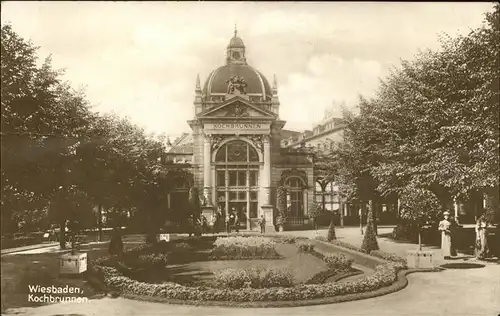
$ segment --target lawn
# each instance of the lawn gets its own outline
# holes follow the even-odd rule
[[[191,262],[183,264],[177,264],[169,265],[163,269],[151,271],[142,271],[133,277],[135,279],[150,283],[174,282],[189,285],[213,285],[214,276],[214,272],[220,270],[229,268],[238,269],[258,267],[267,268],[282,268],[289,269],[292,273],[296,284],[307,281],[319,272],[327,270],[327,266],[324,261],[310,254],[298,252],[297,247],[292,244],[286,244],[276,243],[276,250],[284,259],[250,260],[208,260]]]

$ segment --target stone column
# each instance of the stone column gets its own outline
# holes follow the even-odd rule
[[[206,203],[201,208],[202,214],[208,219],[212,217],[214,212],[214,206],[212,198],[212,180],[211,173],[212,175],[211,160],[211,135],[205,135],[204,141],[203,160],[203,171],[204,175],[203,182],[203,195]]]
[[[263,157],[264,163],[263,170],[260,183],[262,188],[263,198],[262,200],[263,204],[261,206],[266,222],[266,232],[275,232],[274,223],[274,217],[273,210],[274,208],[271,202],[271,158],[270,135],[263,135]]]
[[[270,140],[268,135],[263,135],[263,155],[264,161],[263,172],[261,184],[263,188],[264,200],[263,198],[264,205],[271,205],[271,186],[270,188],[271,180],[271,157]]]
[[[208,206],[212,206],[213,202],[212,197],[211,169],[211,140],[210,135],[205,135],[204,142],[203,168],[204,174],[204,196],[206,200]]]

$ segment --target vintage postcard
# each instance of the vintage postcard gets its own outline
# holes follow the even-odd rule
[[[1,315],[103,315],[314,315],[495,316],[500,314],[499,148],[500,4],[485,2],[132,2],[29,2],[3,1],[1,15],[1,181]]]

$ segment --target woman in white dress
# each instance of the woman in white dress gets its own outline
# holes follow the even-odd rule
[[[451,257],[452,251],[452,239],[451,233],[452,227],[452,223],[449,219],[449,212],[445,211],[443,215],[444,215],[444,220],[440,221],[438,230],[439,229],[441,232],[441,248],[443,252],[444,259],[448,259]]]
[[[485,215],[484,214],[478,218],[476,222],[476,228],[475,226],[476,235],[475,256],[479,259],[483,259],[487,256],[489,251],[488,247],[487,238],[487,234],[488,222]]]

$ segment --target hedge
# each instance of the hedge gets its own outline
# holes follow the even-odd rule
[[[247,259],[245,260],[254,259],[278,259],[282,257],[276,252],[275,243],[271,238],[265,237],[244,237],[239,236],[233,237],[217,238],[214,244],[215,247],[212,250],[209,257],[213,260],[240,260]]]
[[[105,284],[109,289],[116,290],[127,297],[149,297],[175,301],[210,302],[251,302],[298,301],[333,298],[341,295],[361,293],[373,291],[392,284],[397,280],[398,272],[407,266],[401,262],[390,262],[377,266],[374,274],[349,282],[314,284],[301,284],[291,287],[281,287],[259,288],[246,287],[236,289],[228,287],[187,286],[171,282],[159,284],[146,283],[128,278],[114,266],[112,258],[108,257],[99,259],[93,262],[93,269],[101,275]],[[343,266],[350,265],[351,261],[343,256],[327,255],[323,257],[332,262],[332,266]],[[143,246],[127,251],[130,255],[151,250],[153,246]],[[388,255],[379,251],[375,255],[396,259],[397,256]]]
[[[124,294],[130,294],[142,296],[153,296],[176,300],[213,301],[249,302],[260,301],[284,301],[303,300],[332,297],[340,295],[358,293],[375,290],[391,284],[396,281],[398,271],[404,268],[403,264],[393,263],[388,263],[383,265],[378,266],[374,274],[355,281],[339,283],[311,284],[300,284],[294,287],[275,287],[262,289],[246,288],[235,289],[225,288],[213,288],[202,286],[190,287],[170,282],[159,284],[153,284],[137,281],[124,276],[116,269],[111,267],[97,266],[95,268],[104,275],[104,282],[109,288],[118,290]]]

